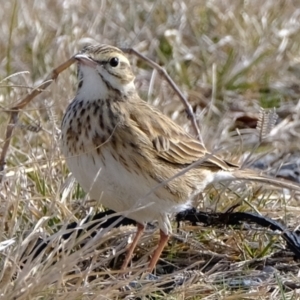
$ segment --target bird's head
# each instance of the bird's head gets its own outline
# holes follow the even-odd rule
[[[106,45],[94,45],[86,47],[74,57],[78,62],[78,74],[79,82],[77,96],[85,94],[90,99],[100,99],[109,97],[113,95],[118,95],[122,97],[127,96],[135,92],[134,78],[129,61],[121,50],[115,47]]]

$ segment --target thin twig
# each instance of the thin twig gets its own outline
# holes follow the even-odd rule
[[[186,98],[183,94],[178,87],[167,73],[166,70],[156,63],[139,52],[131,48],[121,48],[122,51],[126,53],[133,54],[135,55],[144,61],[157,70],[159,74],[163,76],[181,100],[184,105],[185,106],[188,119],[190,119],[194,130],[197,137],[200,141],[204,145],[201,133],[194,114],[191,106]]]
[[[70,66],[76,61],[74,57],[71,57],[70,59],[51,71],[43,82],[38,87],[33,90],[15,106],[6,111],[10,112],[10,119],[6,129],[6,136],[4,144],[2,150],[0,158],[0,182],[2,182],[4,175],[3,173],[5,165],[5,161],[6,157],[9,147],[14,128],[15,128],[18,118],[19,111],[31,102],[33,98],[34,98],[43,91],[55,80],[56,80],[59,74]]]

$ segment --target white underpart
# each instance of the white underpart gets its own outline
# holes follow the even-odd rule
[[[193,196],[201,192],[210,183],[234,179],[234,177],[230,172],[220,171],[214,174],[212,173],[206,177],[204,181],[200,182],[190,199],[186,199],[186,203],[179,204],[175,204],[172,197],[163,199],[159,198],[155,195],[155,189],[159,185],[151,177],[146,178],[133,172],[130,172],[118,162],[113,157],[107,149],[103,149],[102,152],[104,164],[95,150],[91,150],[91,152],[71,157],[66,156],[68,165],[74,176],[86,192],[88,192],[91,198],[99,201],[105,206],[117,212],[126,212],[123,215],[131,218],[142,224],[149,221],[158,220],[160,228],[168,235],[171,231],[171,226],[168,220],[168,214],[180,212],[190,207]]]
[[[150,222],[154,220],[158,220],[160,228],[168,235],[171,231],[171,227],[167,215],[171,213],[176,213],[184,210],[191,206],[189,200],[184,204],[174,204],[174,200],[170,199],[163,199],[156,197],[155,192],[151,192],[158,184],[151,177],[146,178],[128,170],[115,160],[107,149],[103,149],[102,153],[105,161],[105,166],[96,151],[92,151],[88,153],[77,156],[70,157],[66,156],[67,163],[71,171],[84,190],[89,193],[91,198],[100,201],[106,207],[118,212],[125,212],[125,216],[133,219],[142,224],[146,222]]]

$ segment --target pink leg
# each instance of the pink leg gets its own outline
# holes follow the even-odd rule
[[[148,269],[149,269],[149,272],[152,272],[155,267],[164,248],[167,243],[168,239],[169,239],[169,235],[165,234],[161,229],[160,232],[160,240],[158,246],[153,255],[150,261]]]
[[[137,231],[133,241],[128,249],[126,254],[125,259],[122,265],[121,270],[125,270],[127,267],[131,258],[135,248],[136,248],[137,244],[141,237],[144,231],[144,225],[138,223],[137,226]]]

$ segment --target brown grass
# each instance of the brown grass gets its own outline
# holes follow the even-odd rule
[[[3,145],[8,116],[5,110],[10,108],[41,82],[52,69],[67,60],[87,43],[94,42],[107,43],[122,47],[133,47],[164,67],[190,101],[202,130],[204,141],[209,149],[218,149],[219,153],[229,159],[242,162],[250,150],[257,147],[252,159],[273,151],[272,168],[284,163],[288,153],[293,159],[298,158],[299,115],[300,39],[299,5],[293,0],[280,1],[172,0],[160,1],[41,1],[4,1],[1,6],[0,45],[0,141]],[[100,204],[90,203],[88,197],[69,176],[59,149],[59,135],[60,121],[67,105],[74,95],[76,87],[76,69],[72,67],[62,73],[59,79],[22,111],[7,158],[6,178],[1,186],[0,199],[0,299],[118,299],[150,296],[160,299],[299,299],[298,291],[287,287],[287,282],[299,283],[299,265],[287,254],[277,253],[285,245],[277,234],[251,227],[246,230],[184,226],[174,237],[165,251],[157,271],[160,276],[157,280],[139,279],[149,255],[159,236],[150,228],[141,243],[130,275],[121,278],[117,271],[130,233],[134,232],[134,227],[106,230],[80,248],[80,243],[86,236],[63,243],[59,241],[59,234],[66,231],[66,224],[102,209]],[[224,211],[234,203],[242,202],[241,210],[258,211],[273,218],[278,218],[293,228],[299,224],[299,202],[287,193],[282,193],[270,187],[233,183],[225,192],[221,186],[213,187],[200,197],[197,205],[203,209]],[[156,72],[136,57],[131,56],[140,95],[169,115],[189,131],[191,126],[180,100]],[[264,144],[258,146],[258,136],[250,123],[256,121],[261,107],[268,108],[277,107],[279,121]],[[35,259],[30,256],[23,266],[21,256],[30,243],[34,243],[39,235],[49,240],[49,250]],[[175,289],[163,290],[163,285],[174,280],[181,283]],[[131,289],[123,288],[131,283]]]

